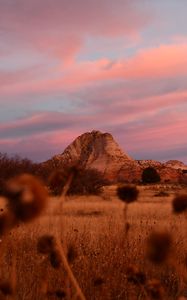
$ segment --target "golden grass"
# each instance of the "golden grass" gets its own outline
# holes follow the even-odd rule
[[[9,279],[12,272],[13,261],[16,265],[16,295],[14,299],[36,300],[43,299],[63,299],[62,289],[66,292],[66,299],[73,299],[73,288],[63,267],[58,270],[53,269],[44,255],[37,253],[37,239],[44,234],[51,234],[58,237],[65,249],[74,249],[71,258],[71,268],[87,300],[117,300],[150,299],[142,287],[127,280],[127,271],[128,265],[134,265],[142,271],[149,280],[159,280],[164,288],[164,300],[175,299],[181,295],[187,295],[186,268],[184,263],[187,250],[187,240],[186,215],[175,216],[172,212],[171,201],[173,197],[173,192],[169,191],[170,197],[154,197],[155,190],[141,187],[139,201],[129,205],[127,216],[130,227],[127,240],[124,225],[123,203],[115,197],[114,190],[110,190],[108,197],[106,191],[104,199],[99,197],[70,197],[63,205],[63,213],[59,208],[59,198],[51,198],[47,208],[41,217],[30,224],[12,229],[5,241],[6,245],[0,264],[0,278]],[[161,265],[153,265],[146,257],[146,240],[152,230],[168,230],[173,236],[175,249],[172,260]],[[40,292],[48,290],[48,294],[44,298]],[[56,291],[55,295],[51,291]]]

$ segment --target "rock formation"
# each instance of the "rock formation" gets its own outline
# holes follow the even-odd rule
[[[65,149],[63,153],[55,156],[44,164],[50,164],[54,168],[59,168],[68,165],[72,165],[79,163],[84,169],[94,168],[100,171],[104,177],[112,182],[137,182],[141,181],[141,175],[144,168],[151,166],[156,168],[160,175],[162,182],[180,182],[183,175],[183,171],[187,166],[180,162],[176,161],[170,161],[163,163],[152,160],[134,160],[121,150],[117,143],[109,133],[103,133],[96,130],[82,134],[78,137]]]
[[[141,178],[141,168],[138,163],[122,151],[117,143],[113,138],[111,134],[107,133],[103,133],[94,130],[94,131],[85,133],[78,137],[65,149],[63,153],[52,158],[53,165],[57,167],[62,164],[69,165],[75,164],[79,162],[83,168],[94,168],[98,170],[102,173],[104,177],[113,182],[121,181],[125,181],[130,182],[138,180]]]
[[[185,166],[183,162],[176,160],[171,160],[167,161],[164,165],[167,167],[173,168],[174,169],[187,170],[187,166],[186,165]]]
[[[182,182],[183,180],[183,170],[187,169],[187,168],[183,163],[176,160],[171,160],[165,163],[162,163],[158,161],[150,160],[139,160],[136,162],[138,162],[142,169],[144,169],[148,167],[152,167],[156,168],[160,176],[162,182],[170,182],[175,183]]]

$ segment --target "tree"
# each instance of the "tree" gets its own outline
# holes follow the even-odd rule
[[[145,183],[155,183],[160,182],[161,178],[160,180],[160,176],[156,169],[152,167],[148,167],[144,169],[142,173],[142,182]]]
[[[102,192],[102,188],[103,186],[108,184],[108,182],[98,170],[94,169],[79,169],[77,170],[69,168],[59,169],[52,173],[52,175],[50,176],[48,185],[53,194],[58,195],[62,193],[63,189],[73,171],[73,173],[72,180],[67,193],[70,195],[79,195],[94,194],[96,195],[101,193]]]

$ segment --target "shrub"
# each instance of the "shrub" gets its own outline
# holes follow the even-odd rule
[[[83,195],[92,194],[97,195],[101,193],[102,192],[102,188],[103,186],[108,184],[108,180],[104,179],[101,173],[95,169],[80,169],[75,172],[75,169],[69,168],[65,168],[67,169],[58,170],[53,173],[50,178],[49,183],[49,187],[54,194],[57,195],[61,194],[68,180],[68,178],[72,175],[71,171],[73,174],[71,183],[67,193],[70,195]]]
[[[161,178],[160,180],[160,176],[156,169],[152,167],[148,167],[144,169],[142,173],[142,182],[145,183],[155,183],[160,182]]]
[[[4,154],[0,153],[0,171],[1,169],[0,176],[0,186],[1,184],[0,191],[2,188],[4,180],[5,181],[11,178],[20,174],[26,173],[36,175],[37,173],[38,165],[29,160],[25,158],[23,159],[18,156],[10,157],[6,154]]]

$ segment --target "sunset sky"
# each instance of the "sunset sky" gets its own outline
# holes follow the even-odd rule
[[[187,0],[21,0],[0,0],[0,152],[5,152],[11,155],[17,154],[35,161],[43,161],[56,154],[63,152],[64,148],[79,135],[87,131],[98,130],[111,133],[124,151],[136,159],[153,159],[163,161],[177,159],[187,163]]]

